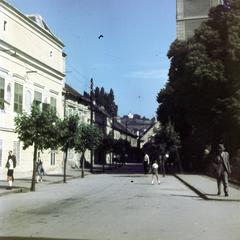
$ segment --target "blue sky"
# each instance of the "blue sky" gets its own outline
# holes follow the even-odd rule
[[[44,19],[53,33],[65,44],[65,51],[67,55],[66,64],[66,82],[80,92],[89,91],[89,84],[90,78],[93,78],[95,86],[104,87],[108,92],[111,87],[115,94],[115,100],[119,108],[119,116],[130,113],[137,113],[143,116],[150,117],[155,116],[157,107],[156,96],[160,89],[166,84],[169,62],[166,55],[170,45],[176,38],[176,11],[175,0],[8,0],[9,3],[25,14],[40,14]],[[97,39],[102,34],[103,38]]]

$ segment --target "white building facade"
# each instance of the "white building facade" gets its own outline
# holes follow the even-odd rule
[[[32,171],[33,148],[23,150],[17,136],[14,132],[14,119],[18,113],[26,112],[30,112],[33,101],[37,101],[40,105],[43,103],[48,103],[56,110],[59,117],[63,117],[63,103],[62,94],[64,83],[65,61],[65,55],[63,52],[64,44],[54,36],[40,16],[26,16],[4,1],[0,0],[0,169],[5,170],[5,165],[9,150],[13,150],[17,158],[17,166],[16,173],[23,172]],[[47,171],[60,169],[62,164],[62,152],[57,153],[50,150],[40,154]]]

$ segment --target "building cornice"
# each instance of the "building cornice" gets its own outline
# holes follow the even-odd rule
[[[36,23],[30,19],[18,10],[5,1],[4,0],[0,0],[0,5],[7,10],[13,14],[19,19],[25,23],[29,26],[33,28],[39,33],[42,35],[43,35],[50,40],[55,42],[56,44],[62,48],[64,48],[64,45],[58,38],[51,34],[46,30],[41,27]]]
[[[9,44],[2,40],[0,40],[0,51],[3,51],[3,49],[5,53],[30,65],[37,69],[38,69],[61,80],[65,77],[65,74],[53,68],[48,65],[29,55],[17,48]],[[6,51],[7,50],[9,51]]]
[[[177,21],[184,21],[197,20],[201,20],[208,19],[208,18],[207,14],[206,16],[197,16],[187,17],[177,18]]]

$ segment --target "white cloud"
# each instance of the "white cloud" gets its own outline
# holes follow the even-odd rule
[[[153,70],[149,70],[135,71],[125,75],[125,77],[129,78],[144,79],[162,79],[166,80],[168,76],[168,69],[161,69],[163,70],[155,69],[151,69]]]

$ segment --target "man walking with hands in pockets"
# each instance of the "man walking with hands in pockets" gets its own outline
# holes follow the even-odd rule
[[[216,154],[213,159],[213,165],[215,169],[217,182],[218,192],[217,194],[220,195],[221,193],[221,183],[223,182],[225,196],[227,197],[228,195],[228,177],[231,173],[230,165],[229,160],[229,154],[226,150],[225,152],[225,148],[223,144],[218,144]]]

